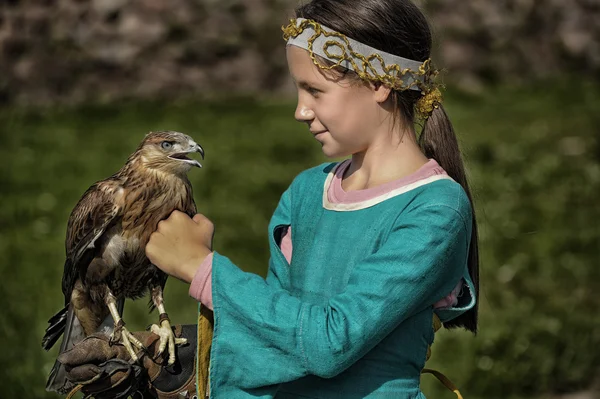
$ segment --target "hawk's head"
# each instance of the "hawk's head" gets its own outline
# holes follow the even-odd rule
[[[158,131],[147,134],[134,155],[141,163],[144,167],[154,169],[160,170],[164,172],[178,174],[188,172],[194,166],[203,167],[198,161],[188,157],[189,153],[199,152],[203,160],[204,158],[204,149],[189,136],[179,132],[171,131]]]

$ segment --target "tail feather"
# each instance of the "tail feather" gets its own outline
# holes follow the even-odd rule
[[[68,305],[49,320],[50,325],[47,329],[43,341],[43,345],[44,349],[49,350],[58,339],[64,331],[63,339],[59,351],[60,354],[70,349],[76,344],[84,339],[86,335],[71,305]],[[60,393],[65,395],[75,387],[66,377],[66,370],[62,363],[56,361],[50,373],[46,386],[46,390]],[[112,333],[114,322],[112,318],[109,314],[97,330],[108,334]],[[120,299],[116,305],[120,315],[123,315],[124,299]]]
[[[70,305],[49,320],[57,319],[57,323],[50,326],[47,330],[47,336],[49,330],[53,331],[52,337],[54,341],[47,339],[51,344],[48,348],[43,347],[48,350],[58,338],[60,334],[64,332],[63,338],[59,352],[59,354],[71,348],[86,336],[71,306]],[[56,360],[50,374],[46,386],[46,391],[52,391],[64,394],[68,392],[73,388],[73,384],[68,381],[66,377],[66,371],[63,365]]]
[[[68,380],[66,376],[66,372],[65,368],[62,364],[56,361],[50,373],[48,380],[46,384],[46,391],[51,392],[56,392],[60,394],[67,394],[76,386]]]
[[[42,345],[43,349],[48,350],[55,344],[58,339],[62,334],[65,328],[68,310],[69,308],[65,307],[51,318],[48,320],[49,325],[46,330],[44,336],[42,340]]]

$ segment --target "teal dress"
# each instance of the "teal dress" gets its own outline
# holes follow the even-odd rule
[[[428,347],[433,341],[433,304],[447,295],[463,277],[464,288],[457,307],[435,311],[442,321],[451,320],[475,305],[474,289],[467,268],[472,212],[468,198],[460,185],[445,175],[434,176],[391,193],[383,200],[351,205],[332,204],[327,200],[326,187],[333,177],[331,162],[300,173],[282,196],[269,225],[270,258],[267,279],[242,271],[226,257],[215,251],[212,266],[212,294],[214,313],[214,331],[210,356],[210,399],[269,398],[285,399],[298,398],[352,399],[357,398],[425,398],[420,390],[420,373],[424,366]],[[279,247],[280,230],[293,225],[293,258],[289,265]]]

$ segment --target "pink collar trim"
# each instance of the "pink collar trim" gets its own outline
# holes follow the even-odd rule
[[[371,188],[346,192],[342,187],[342,182],[343,176],[352,161],[348,159],[337,165],[333,172],[333,178],[327,188],[327,199],[332,204],[350,204],[372,200],[379,197],[385,196],[391,192],[413,184],[417,182],[437,175],[442,176],[447,176],[446,171],[433,159],[431,159],[414,173],[399,179]]]

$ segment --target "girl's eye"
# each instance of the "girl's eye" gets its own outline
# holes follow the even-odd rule
[[[320,91],[314,88],[310,87],[307,89],[310,94],[314,96],[316,96]]]
[[[161,144],[161,147],[166,150],[170,149],[172,148],[172,144],[171,143],[167,141],[163,141]]]

